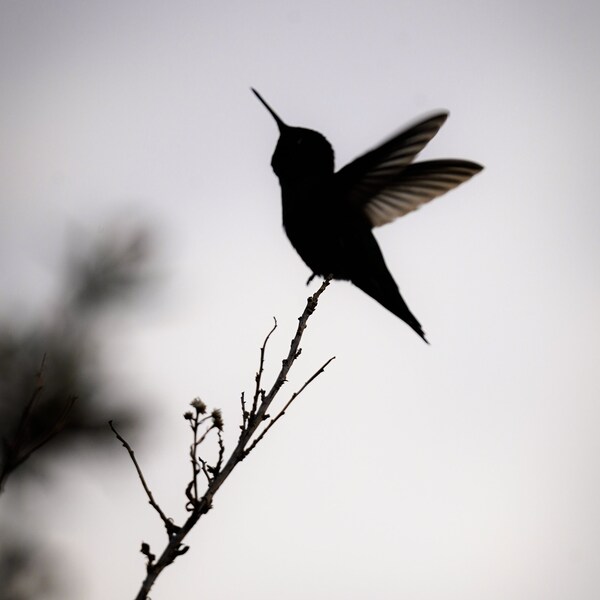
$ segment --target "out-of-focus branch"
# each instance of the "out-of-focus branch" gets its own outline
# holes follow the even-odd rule
[[[277,321],[266,337],[260,350],[259,366],[255,379],[255,390],[249,410],[243,393],[241,397],[242,419],[238,441],[229,458],[224,462],[225,451],[222,436],[223,423],[220,411],[216,410],[206,417],[206,406],[199,398],[191,402],[195,412],[187,412],[184,416],[190,424],[193,439],[190,449],[190,457],[192,464],[192,479],[186,488],[187,508],[190,514],[184,524],[180,526],[173,524],[158,505],[148,487],[131,448],[111,426],[119,439],[128,450],[150,502],[160,516],[167,530],[168,541],[157,560],[147,543],[143,543],[141,550],[147,560],[147,572],[135,600],[146,600],[153,585],[163,570],[189,549],[183,541],[199,519],[211,509],[214,496],[234,469],[256,446],[270,429],[285,413],[293,401],[314,379],[320,375],[335,357],[329,359],[296,391],[274,418],[260,431],[261,426],[269,419],[268,410],[286,381],[291,368],[301,353],[300,345],[308,320],[316,308],[320,296],[329,284],[330,279],[325,279],[321,286],[307,301],[306,307],[298,320],[298,326],[290,344],[289,350],[282,362],[280,370],[271,388],[267,392],[261,387],[264,370],[266,347],[271,336],[277,328]],[[219,448],[216,464],[212,465],[198,454],[199,448],[211,432],[216,432]],[[206,489],[200,497],[198,479],[203,475],[206,479]],[[199,431],[204,426],[204,433]]]
[[[121,432],[130,431],[141,419],[128,404],[126,397],[115,398],[115,391],[110,392],[111,407],[107,410],[108,386],[97,352],[100,333],[106,330],[97,325],[137,292],[151,279],[151,238],[147,229],[122,227],[106,231],[100,238],[86,236],[85,243],[74,243],[69,253],[56,298],[46,304],[54,308],[29,322],[5,316],[0,322],[0,489],[44,472],[52,461],[59,461],[67,449],[77,443],[83,443],[94,449],[111,439],[104,428],[109,415],[120,424]]]
[[[54,422],[44,434],[31,441],[28,431],[36,403],[42,394],[44,387],[44,371],[46,356],[44,355],[37,373],[35,386],[29,399],[24,407],[14,436],[10,439],[2,438],[3,450],[0,462],[0,494],[4,490],[4,486],[9,475],[60,432],[65,425],[67,417],[77,399],[74,395],[67,399],[60,413]]]

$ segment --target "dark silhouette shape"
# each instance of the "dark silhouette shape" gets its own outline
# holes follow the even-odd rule
[[[448,116],[448,112],[440,112],[421,120],[350,163],[335,173],[333,148],[324,136],[310,129],[287,126],[257,91],[251,89],[277,122],[280,136],[270,164],[279,179],[282,192],[283,225],[290,242],[313,273],[311,277],[318,276],[349,280],[405,322],[427,343],[422,327],[406,305],[392,276],[387,268],[380,249],[372,233],[371,228],[388,223],[464,182],[484,168],[477,163],[455,159],[434,160],[411,164],[417,155],[435,135]]]

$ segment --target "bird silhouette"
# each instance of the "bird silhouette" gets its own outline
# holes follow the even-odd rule
[[[483,169],[478,163],[457,159],[444,159],[412,163],[416,156],[436,134],[447,118],[448,112],[440,111],[418,121],[335,172],[333,148],[323,135],[310,129],[288,126],[253,87],[253,92],[276,121],[280,135],[270,164],[279,180],[282,194],[283,225],[290,242],[312,272],[309,281],[316,276],[350,281],[406,323],[428,344],[422,327],[409,309],[385,263],[382,253],[372,232],[372,228],[391,222],[461,184]]]

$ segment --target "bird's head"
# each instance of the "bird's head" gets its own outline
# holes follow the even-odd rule
[[[334,154],[331,146],[324,136],[314,130],[298,127],[292,127],[286,124],[282,120],[265,101],[256,90],[252,89],[253,92],[274,118],[279,128],[280,136],[272,158],[271,164],[275,173],[281,179],[288,180],[332,174],[334,169]]]

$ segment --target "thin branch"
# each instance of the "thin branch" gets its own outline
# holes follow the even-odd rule
[[[224,442],[222,432],[221,430],[218,430],[218,439],[219,451],[217,463],[214,469],[215,475],[219,473],[221,470],[223,462],[225,450]]]
[[[249,417],[249,413],[247,412],[245,400],[245,394],[243,390],[241,394],[241,398],[242,420],[242,425],[240,425],[240,429],[243,430],[246,426],[248,422]]]
[[[44,371],[46,359],[46,353],[44,353],[38,370],[36,374],[36,384],[34,389],[28,402],[23,410],[17,429],[15,439],[20,440],[24,435],[27,424],[34,405],[37,399],[41,393],[44,387]]]
[[[111,420],[109,423],[111,429],[117,438],[126,449],[134,465],[140,480],[148,498],[150,505],[156,510],[164,524],[170,538],[180,529],[164,514],[164,513],[154,498],[153,495],[146,482],[133,450],[126,440],[118,433]]]
[[[192,482],[186,487],[186,494],[193,505],[193,509],[182,527],[176,527],[169,522],[168,530],[169,539],[162,553],[156,561],[148,559],[147,572],[135,600],[146,600],[151,589],[161,572],[179,556],[189,550],[182,543],[199,519],[211,509],[214,496],[234,469],[247,455],[256,444],[251,441],[260,425],[267,419],[267,411],[283,385],[293,364],[300,354],[300,343],[310,317],[316,308],[320,296],[330,283],[330,278],[326,278],[316,292],[308,298],[304,311],[298,320],[298,325],[287,355],[283,360],[280,370],[268,394],[261,389],[261,380],[264,369],[264,356],[267,342],[277,326],[277,322],[266,337],[262,347],[259,368],[256,378],[256,388],[251,412],[244,415],[242,428],[237,444],[226,462],[222,466],[224,451],[220,434],[219,437],[219,456],[215,472],[202,498],[194,502],[190,499]],[[136,462],[134,463],[151,503],[161,516],[166,525],[165,517],[154,501]],[[292,399],[301,393],[303,389],[318,376],[333,359],[330,359],[305,383]],[[222,419],[219,411],[212,411],[214,425],[220,430],[222,425]],[[133,459],[133,452],[120,437]],[[242,410],[245,411],[245,401],[242,395]]]
[[[246,454],[250,453],[264,437],[271,428],[285,413],[294,400],[298,397],[311,382],[322,373],[323,373],[325,369],[335,358],[335,355],[325,362],[302,386],[297,392],[293,393],[291,397],[275,418],[272,418],[269,423],[247,450]]]
[[[198,463],[196,454],[197,450],[197,445],[198,419],[198,414],[196,411],[196,416],[193,420],[191,426],[193,433],[193,440],[190,449],[190,460],[192,465],[193,473],[192,471],[193,493],[193,497],[196,501],[198,497]]]
[[[264,370],[264,362],[267,345],[270,337],[274,333],[278,326],[277,320],[273,316],[274,323],[273,327],[267,335],[260,350],[259,368],[255,378],[256,385],[253,399],[252,410],[250,416],[251,417],[256,414],[259,397],[265,392],[261,388],[261,381]]]
[[[53,438],[63,429],[66,423],[66,418],[73,407],[74,404],[77,400],[77,396],[72,396],[67,401],[61,413],[50,430],[48,432],[41,440],[29,448],[27,450],[13,465],[13,470],[19,466],[35,452],[50,441]]]
[[[27,430],[29,426],[32,413],[35,405],[44,390],[44,371],[46,360],[46,354],[44,354],[39,368],[36,374],[36,384],[29,399],[22,412],[17,429],[12,441],[3,440],[4,450],[4,460],[0,470],[0,494],[3,490],[8,476],[27,460],[37,451],[63,430],[66,423],[67,417],[77,399],[76,395],[69,397],[53,425],[49,428],[45,435],[41,436],[38,441],[26,447]]]
[[[245,437],[248,442],[262,421],[263,421],[270,405],[282,386],[287,380],[287,376],[292,365],[300,354],[300,343],[308,320],[316,308],[320,296],[328,286],[330,282],[330,278],[326,278],[321,285],[315,294],[307,299],[307,303],[302,315],[298,318],[299,323],[290,345],[290,349],[285,359],[283,359],[281,368],[273,385],[268,393],[264,395],[263,399],[255,415],[254,420],[248,430],[250,433]]]

